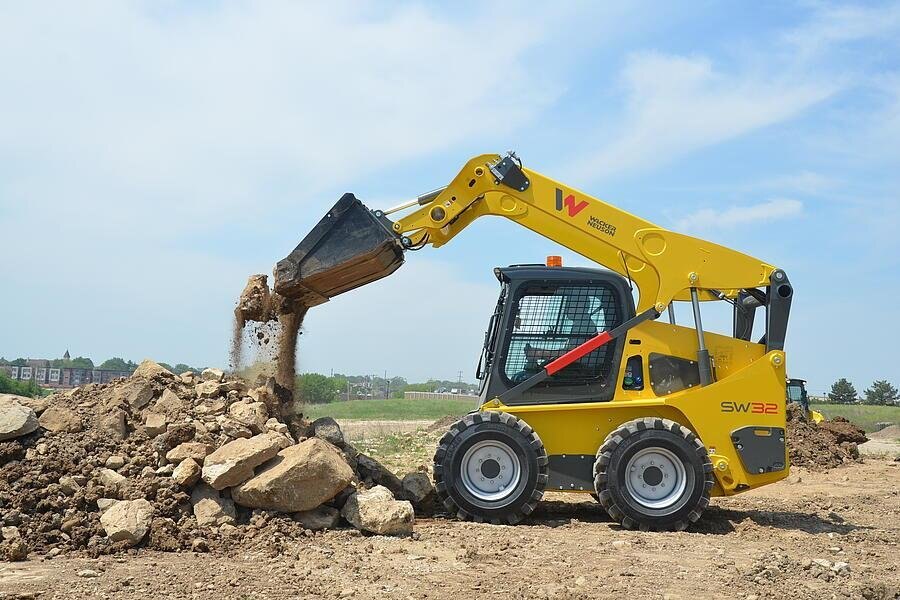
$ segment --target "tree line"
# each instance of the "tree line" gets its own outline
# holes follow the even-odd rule
[[[0,393],[5,394],[13,394],[28,397],[35,397],[43,394],[44,390],[37,385],[33,380],[29,381],[17,381],[12,379],[4,372],[0,371]]]
[[[831,390],[827,395],[828,401],[838,404],[855,404],[859,403],[871,405],[896,405],[900,399],[900,392],[888,380],[877,380],[860,396],[851,382],[845,378],[841,378],[832,385]]]
[[[398,376],[387,378],[368,375],[350,375],[336,374],[328,376],[317,373],[305,373],[297,376],[295,389],[297,396],[307,403],[320,404],[341,400],[366,399],[403,398],[405,392],[412,391],[433,392],[439,390],[450,390],[455,389],[464,394],[477,391],[477,384],[433,379],[420,383],[410,383],[403,377]]]

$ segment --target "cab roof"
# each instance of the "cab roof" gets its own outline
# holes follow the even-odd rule
[[[606,280],[615,279],[627,285],[627,279],[619,274],[607,269],[601,268],[575,267],[549,267],[539,264],[517,264],[504,267],[494,267],[494,273],[500,283],[516,280],[544,279],[549,280]]]

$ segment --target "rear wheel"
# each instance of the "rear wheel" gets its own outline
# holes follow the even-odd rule
[[[434,459],[434,476],[436,492],[446,509],[459,519],[514,524],[532,512],[541,498],[548,480],[548,459],[542,443],[536,433],[523,421],[507,413],[487,411],[469,414],[453,425],[440,441]]]
[[[673,421],[659,418],[646,418],[629,421],[608,435],[598,451],[594,467],[595,489],[601,503],[613,519],[630,529],[683,530],[691,523],[697,521],[709,503],[710,491],[713,484],[712,466],[706,449],[700,440],[687,428]]]

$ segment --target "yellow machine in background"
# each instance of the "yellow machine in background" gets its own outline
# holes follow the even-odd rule
[[[786,389],[786,401],[789,403],[797,403],[801,408],[805,417],[809,420],[815,423],[819,423],[825,420],[824,416],[821,412],[811,409],[809,405],[809,399],[806,387],[806,381],[801,379],[792,378],[787,380]]]
[[[437,491],[447,509],[461,518],[512,524],[532,512],[545,490],[594,493],[612,517],[627,527],[680,530],[699,518],[712,496],[733,494],[785,478],[789,468],[785,444],[785,338],[793,289],[783,270],[734,250],[662,228],[526,168],[512,152],[506,156],[484,155],[471,159],[448,185],[392,209],[369,211],[351,194],[345,195],[276,270],[275,291],[310,306],[391,273],[402,264],[405,252],[444,245],[479,216],[503,216],[611,270],[562,267],[555,257],[547,263],[494,269],[502,290],[487,331],[478,376],[481,382],[481,406],[452,426],[441,440],[435,456],[434,475]],[[731,303],[734,316],[733,336],[703,331],[701,305],[710,301]],[[675,302],[690,304],[690,325],[676,324],[673,308]],[[757,308],[764,308],[764,336],[755,342],[751,338]],[[429,327],[453,327],[452,315],[436,315]],[[387,215],[416,209],[394,222]],[[636,307],[632,292],[636,285],[639,293]],[[657,320],[668,311],[668,322]]]

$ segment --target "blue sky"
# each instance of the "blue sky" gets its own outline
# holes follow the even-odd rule
[[[786,269],[797,287],[788,344],[790,374],[807,378],[815,392],[846,375],[862,390],[876,377],[900,382],[894,355],[900,332],[891,306],[900,289],[900,4],[764,3],[736,7],[711,1],[659,7],[657,3],[556,3],[538,7],[470,1],[451,10],[429,3],[96,2],[0,4],[0,212],[6,261],[5,289],[0,294],[0,356],[56,357],[66,350],[100,359],[113,355],[199,364],[225,364],[233,303],[249,273],[270,271],[345,190],[374,206],[386,207],[447,182],[471,155],[515,149],[529,166],[657,223],[739,249]],[[557,246],[506,221],[484,220],[441,249],[414,254],[397,274],[311,311],[301,341],[301,370],[391,373],[414,379],[472,374],[497,286],[490,270],[496,265],[540,261]],[[711,314],[709,325],[725,328],[725,314]],[[564,254],[567,264],[588,264],[585,259]]]

